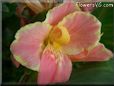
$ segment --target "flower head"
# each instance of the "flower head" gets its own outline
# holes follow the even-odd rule
[[[71,2],[67,3],[64,3],[57,7],[55,7],[48,12],[46,19],[44,22],[38,22],[31,24],[29,24],[21,28],[17,33],[15,37],[16,39],[11,45],[11,50],[15,59],[21,64],[26,67],[39,72],[38,75],[38,84],[45,84],[63,82],[69,80],[72,69],[72,66],[71,61],[101,61],[108,60],[112,55],[111,51],[110,51],[104,47],[104,45],[99,42],[101,35],[100,31],[101,27],[101,24],[99,20],[95,17],[89,13],[83,12],[80,10],[78,6]]]

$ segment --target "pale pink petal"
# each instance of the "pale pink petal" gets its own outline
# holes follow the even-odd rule
[[[92,50],[88,55],[87,58],[84,59],[87,61],[101,61],[110,60],[108,59],[112,58],[113,55],[111,51],[106,48],[105,47],[103,44],[100,44]]]
[[[74,62],[77,61],[82,61],[82,59],[86,58],[88,54],[88,51],[86,50],[83,51],[75,55],[69,55],[69,56],[72,62],[73,60]]]
[[[98,19],[89,13],[81,12],[77,12],[70,14],[63,19],[62,22],[61,22],[57,25],[65,27],[68,31],[70,35],[70,40],[69,44],[65,46],[65,50],[68,46],[69,49],[69,47],[74,48],[81,51],[82,50],[90,47],[95,45],[96,44],[97,44],[100,39],[101,34],[100,32],[101,24]]]
[[[83,54],[86,52],[79,53],[84,55],[82,56],[77,56],[79,55],[71,56],[70,57],[73,62],[74,61],[105,61],[110,59],[110,57],[111,59],[113,55],[111,51],[106,48],[105,47],[103,44],[98,44],[98,45],[88,52],[88,54]]]
[[[50,50],[46,50],[43,54],[41,59],[39,71],[38,76],[38,84],[39,84],[43,85],[41,84],[45,85],[43,84],[48,84],[52,83],[53,80],[56,74],[57,66],[57,65],[56,61],[55,56]]]
[[[12,43],[10,48],[12,53],[14,57],[18,62],[24,66],[26,66],[26,67],[36,71],[38,71],[40,58],[40,54],[42,51],[44,39],[46,38],[50,30],[50,27],[46,24],[41,23],[39,22],[35,22],[37,23],[30,24],[23,27],[17,32],[16,36],[16,40]]]
[[[72,64],[70,60],[67,56],[62,56],[64,57],[60,58],[60,62],[59,60],[58,65],[57,71],[55,77],[56,78],[52,81],[55,82],[60,82],[58,83],[62,82],[61,83],[68,81],[70,77],[72,69]]]
[[[69,80],[71,74],[72,68],[72,64],[69,58],[65,55],[62,54],[64,53],[57,51],[52,47],[50,48],[46,48],[44,51],[43,56],[42,54],[40,65],[38,77],[38,84],[50,84],[59,83],[57,82],[61,83],[66,82],[68,80]]]
[[[45,21],[52,25],[56,25],[57,23],[63,19],[63,17],[64,17],[70,13],[71,13],[77,10],[78,12],[80,10],[78,6],[73,3],[72,0],[68,2],[65,2],[62,4],[56,7],[55,7],[49,11],[46,17],[46,20]]]

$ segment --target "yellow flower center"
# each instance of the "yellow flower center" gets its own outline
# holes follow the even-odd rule
[[[52,30],[50,34],[49,35],[49,39],[52,43],[55,42],[61,45],[66,44],[70,41],[70,36],[66,28],[62,26],[54,26],[56,27],[52,28]]]
[[[60,53],[62,49],[62,45],[69,43],[70,39],[70,36],[66,28],[62,26],[58,26],[60,25],[56,26],[55,25],[52,29],[51,27],[51,30],[49,34],[44,43],[44,49],[46,46],[50,46],[54,48],[52,49],[51,50],[55,52],[56,55],[59,55],[59,53]],[[57,53],[58,51],[58,54]]]

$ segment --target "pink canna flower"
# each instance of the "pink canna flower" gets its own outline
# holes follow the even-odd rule
[[[110,50],[106,49],[104,45],[103,44],[99,42],[101,35],[100,31],[101,29],[101,24],[99,20],[95,17],[89,13],[85,12],[82,12],[74,3],[70,2],[68,3],[64,3],[50,10],[47,14],[46,20],[43,22],[38,22],[31,24],[29,24],[21,28],[16,34],[15,38],[16,38],[11,45],[11,48],[10,48],[15,60],[19,62],[22,65],[26,67],[35,71],[38,71],[38,84],[49,84],[65,82],[69,80],[71,73],[72,69],[72,65],[71,61],[86,61],[84,62],[93,61],[105,61],[111,58],[112,57],[112,53]]]

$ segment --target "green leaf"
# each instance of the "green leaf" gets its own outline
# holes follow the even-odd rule
[[[71,75],[70,80],[66,83],[69,84],[113,84],[114,82],[114,59],[111,59],[111,60],[104,62],[90,62],[80,63],[82,62],[78,63],[74,63],[75,67],[74,69],[73,67],[73,71]]]
[[[101,32],[103,33],[103,37],[102,35],[100,42],[104,44],[105,46],[113,51],[114,42],[113,37],[113,14],[114,16],[113,12],[114,8],[112,7],[100,7],[102,8],[97,8],[91,13],[94,15],[101,21],[102,25]],[[104,2],[103,4],[105,4]]]

